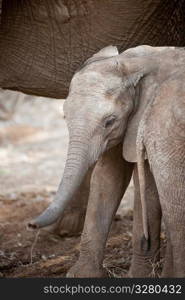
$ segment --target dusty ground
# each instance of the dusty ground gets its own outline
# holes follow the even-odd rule
[[[0,276],[11,277],[64,277],[67,271],[74,263],[78,256],[79,243],[80,237],[60,237],[44,230],[37,232],[29,231],[26,227],[27,222],[33,217],[39,214],[48,204],[52,200],[63,172],[65,161],[67,148],[68,136],[64,119],[62,113],[62,101],[54,100],[53,101],[40,98],[34,99],[26,98],[22,103],[11,121],[0,122],[0,159],[1,163],[0,168]],[[111,276],[118,277],[125,277],[130,264],[132,249],[131,244],[133,188],[131,184],[118,212],[121,217],[114,221],[109,239],[107,245],[104,264]]]
[[[18,195],[16,199],[7,199],[7,197],[1,197],[1,214],[0,257],[0,268],[1,276],[10,277],[64,277],[67,271],[74,263],[78,257],[78,253],[80,237],[60,237],[44,230],[34,232],[27,229],[26,224],[29,219],[43,210],[49,200],[53,197],[53,193],[44,192],[42,193],[22,193]],[[124,219],[115,221],[112,227],[112,231],[107,246],[104,264],[111,276],[118,277],[124,277],[129,267],[131,256],[131,234],[132,214],[128,214]]]

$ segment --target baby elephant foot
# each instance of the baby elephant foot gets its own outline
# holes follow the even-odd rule
[[[80,261],[77,261],[77,262],[68,272],[66,276],[68,278],[97,278],[108,277],[108,275],[105,269],[101,266],[102,267],[97,267],[93,264],[89,263],[89,261],[84,262]]]

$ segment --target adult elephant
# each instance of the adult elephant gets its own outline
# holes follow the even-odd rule
[[[57,98],[61,99],[67,96],[69,84],[73,73],[84,61],[98,50],[110,44],[115,44],[120,51],[138,44],[148,44],[156,46],[163,45],[173,45],[180,46],[184,45],[184,37],[185,23],[184,18],[185,0],[152,0],[148,1],[126,0],[121,1],[117,0],[91,0],[87,1],[69,0],[39,1],[35,0],[29,1],[5,0],[2,7],[2,20],[0,32],[0,87],[8,89],[18,90],[27,93],[42,96]],[[68,209],[71,217],[67,214],[62,223],[63,227],[72,232],[79,231],[83,225],[86,203],[88,197],[90,173],[74,198],[73,203]],[[136,233],[136,255],[139,260],[145,260],[140,252],[140,247],[138,243]],[[139,210],[135,210],[136,214],[135,221],[139,218]],[[100,165],[94,171],[94,175],[99,172]],[[126,173],[130,178],[130,174],[126,169]],[[125,189],[129,182],[125,181]],[[136,199],[138,198],[136,189]],[[158,226],[155,231],[158,232]]]
[[[185,0],[122,0],[87,0],[43,0],[39,1],[35,0],[29,1],[7,0],[2,2],[2,19],[0,35],[0,87],[11,89],[15,89],[23,92],[36,95],[57,98],[66,98],[68,91],[69,83],[74,72],[86,59],[105,46],[112,44],[116,45],[120,51],[139,44],[148,44],[156,46],[161,45],[172,45],[181,46],[185,43],[183,34],[185,27],[184,15],[185,5]]]

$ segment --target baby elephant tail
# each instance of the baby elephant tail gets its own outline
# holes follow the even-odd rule
[[[137,160],[138,172],[140,191],[141,205],[142,209],[142,213],[143,229],[144,235],[142,239],[141,246],[145,251],[149,250],[150,246],[150,241],[149,237],[148,224],[147,212],[146,199],[145,193],[146,189],[145,170],[145,148],[142,139],[138,138],[140,139],[137,139]]]

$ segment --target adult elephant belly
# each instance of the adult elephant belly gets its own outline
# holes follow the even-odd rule
[[[169,45],[184,46],[184,40],[185,22],[183,14],[185,7],[185,0],[151,0],[147,1],[143,0],[125,0],[121,1],[117,0],[91,0],[89,1],[67,0],[42,1],[32,0],[33,1],[5,0],[2,6],[2,20],[0,32],[0,87],[10,89],[22,91],[31,94],[56,98],[65,98],[67,94],[69,83],[74,72],[85,60],[98,50],[110,44],[117,46],[120,51],[139,44],[162,45]]]

